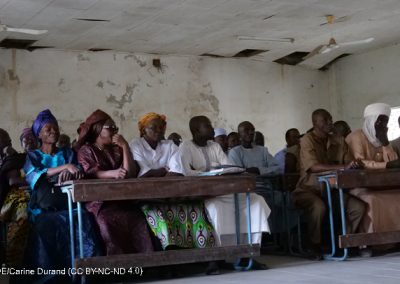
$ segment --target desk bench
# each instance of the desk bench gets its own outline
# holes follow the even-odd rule
[[[61,185],[62,191],[68,195],[71,248],[71,255],[73,260],[72,267],[77,268],[127,268],[136,266],[147,267],[199,262],[246,257],[252,257],[260,255],[260,246],[251,244],[250,201],[249,193],[255,191],[255,176],[244,175],[238,175],[207,177],[175,177],[153,178],[143,178],[119,180],[79,180],[67,182]],[[82,225],[82,202],[97,201],[126,200],[139,200],[189,198],[203,199],[222,195],[246,193],[247,197],[248,244],[244,245],[198,249],[190,249],[159,251],[148,253],[141,253],[84,258],[83,254]],[[75,260],[75,244],[73,227],[74,223],[72,212],[72,206],[73,202],[77,203],[78,225],[80,256]],[[239,214],[236,209],[236,233],[240,232]],[[251,260],[247,268],[251,268]],[[235,201],[235,210],[237,205]]]
[[[355,188],[366,188],[374,190],[387,190],[400,188],[400,170],[395,169],[385,170],[342,170],[320,175],[318,179],[320,183],[325,184],[327,192],[331,239],[332,250],[330,255],[326,255],[324,259],[339,260],[346,260],[348,253],[348,248],[369,245],[377,245],[395,243],[400,242],[400,231],[371,233],[349,234],[346,233],[346,224],[343,191]],[[340,207],[341,223],[343,235],[339,235],[339,247],[344,249],[343,257],[334,257],[336,251],[334,235],[332,200],[332,190],[339,190]]]

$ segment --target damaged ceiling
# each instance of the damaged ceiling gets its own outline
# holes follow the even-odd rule
[[[318,46],[327,43],[332,36],[339,43],[374,37],[374,41],[368,44],[342,47],[326,54],[319,54],[298,64],[306,67],[319,68],[343,54],[352,54],[359,53],[396,43],[400,40],[400,0],[200,0],[0,0],[0,23],[13,27],[35,29],[47,29],[48,33],[36,36],[19,33],[0,32],[0,41],[4,39],[37,40],[30,47],[53,47],[62,49],[102,51],[107,50],[159,54],[200,55],[205,54],[218,57],[230,57],[249,54],[251,58],[271,62],[292,54],[308,53]],[[239,40],[238,36],[274,39],[289,39],[285,42],[254,40]],[[327,24],[326,15],[334,15],[337,20],[332,24]]]

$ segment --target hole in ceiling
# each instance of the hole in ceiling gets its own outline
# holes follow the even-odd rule
[[[108,51],[113,49],[103,48],[91,48],[87,50],[90,51],[95,52]]]
[[[309,52],[301,52],[297,51],[285,56],[278,59],[273,62],[275,62],[284,65],[296,65],[302,61],[303,61],[303,58],[308,55]]]
[[[247,49],[243,50],[234,55],[233,57],[250,57],[269,51],[267,50],[251,49]]]
[[[54,48],[54,46],[30,46],[26,48],[28,51],[33,51],[37,49],[41,49]]]
[[[83,21],[96,22],[110,22],[110,20],[101,19],[85,18],[75,18],[75,20]]]
[[[272,15],[270,15],[262,19],[264,20],[264,21],[269,19],[277,15],[274,14]]]
[[[218,58],[224,58],[225,56],[218,55],[216,54],[212,54],[207,53],[199,55],[202,56],[211,57]]]
[[[20,39],[12,39],[6,38],[0,42],[0,47],[4,48],[17,49],[26,49],[31,45],[37,41],[38,40]]]
[[[347,53],[343,53],[345,54],[342,54],[338,56],[320,68],[317,70],[324,71],[328,70],[331,65],[335,62],[341,58],[351,55],[352,54]]]

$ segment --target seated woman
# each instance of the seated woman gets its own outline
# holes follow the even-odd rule
[[[213,247],[215,243],[214,231],[212,226],[205,217],[206,216],[203,202],[197,201],[190,202],[164,203],[149,203],[141,207],[146,217],[148,224],[161,243],[163,249],[176,247],[191,248],[196,248]],[[141,138],[131,142],[130,147],[134,157],[140,166],[139,177],[161,177],[175,175],[182,175],[177,157],[178,148],[173,141],[163,139],[166,129],[166,116],[154,113],[149,113],[142,116],[139,120],[138,124]]]
[[[347,136],[345,140],[349,147],[351,155],[356,159],[360,159],[366,169],[382,169],[394,167],[398,167],[399,163],[397,155],[393,150],[389,143],[387,136],[387,125],[391,110],[389,105],[381,103],[375,103],[367,106],[364,111],[364,121],[363,128],[354,131]],[[350,192],[368,204],[368,210],[363,218],[359,229],[360,233],[365,233],[391,231],[400,230],[400,224],[397,219],[400,213],[400,190],[389,190],[371,191],[367,189],[356,188]]]
[[[38,149],[28,152],[24,169],[26,176],[26,180],[32,190],[29,206],[29,211],[32,222],[32,231],[30,237],[27,255],[28,266],[45,268],[46,269],[55,269],[69,267],[71,263],[68,214],[66,210],[67,206],[66,194],[61,193],[60,189],[55,187],[55,184],[66,181],[75,179],[79,179],[84,175],[77,163],[74,152],[70,149],[62,149],[55,147],[59,137],[59,130],[58,123],[56,119],[49,110],[45,110],[39,113],[32,127],[32,131],[40,145]],[[96,237],[92,226],[87,214],[83,214],[84,230],[84,254],[88,257],[97,254],[95,243]]]
[[[25,161],[25,155],[17,153],[12,147],[11,140],[8,133],[4,130],[0,128],[0,189],[1,199],[0,203],[1,209],[0,216],[0,220],[5,227],[7,233],[5,237],[7,246],[2,249],[2,257],[5,250],[5,262],[8,266],[15,267],[21,267],[29,228],[28,224],[27,207],[27,203],[29,199],[29,194],[24,190],[19,187],[24,184],[21,175],[21,170]]]
[[[110,116],[101,110],[95,110],[80,127],[78,140],[75,147],[78,151],[78,161],[82,166],[87,178],[110,179],[121,179],[137,177],[138,168],[133,159],[128,144],[122,135],[117,134],[119,130]],[[144,216],[139,207],[134,202],[128,201],[97,201],[86,203],[86,209],[93,214],[98,225],[99,226],[105,249],[107,255],[144,252],[150,252],[154,250],[152,240]]]

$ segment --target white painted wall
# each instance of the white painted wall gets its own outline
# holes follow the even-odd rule
[[[350,56],[342,59],[335,64],[336,82],[336,89],[339,108],[338,116],[349,122],[350,126],[354,129],[359,128],[362,126],[364,108],[369,104],[377,102],[387,103],[394,107],[400,106],[400,45],[395,45],[358,55]]]
[[[210,117],[215,127],[224,127],[229,131],[236,129],[237,124],[244,120],[251,120],[257,129],[265,134],[268,147],[274,153],[284,146],[284,133],[288,128],[296,127],[305,132],[311,126],[310,113],[318,107],[330,108],[331,101],[330,96],[329,73],[245,59],[231,59],[143,55],[111,52],[86,52],[51,50],[37,50],[33,52],[5,50],[0,50],[0,126],[10,132],[15,146],[17,146],[19,134],[24,127],[29,126],[39,111],[49,107],[59,120],[61,130],[74,138],[76,129],[81,121],[96,109],[100,108],[112,115],[128,140],[138,136],[137,125],[137,118],[146,112],[153,111],[165,114],[168,120],[167,135],[173,131],[183,134],[184,138],[191,138],[187,123],[192,116],[203,114]],[[152,66],[152,58],[160,58],[163,66],[161,71]]]

